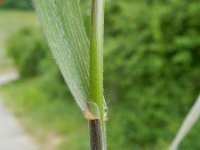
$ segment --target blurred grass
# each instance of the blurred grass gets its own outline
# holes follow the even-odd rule
[[[51,79],[45,76],[41,76],[27,81],[18,81],[0,88],[1,94],[4,99],[5,105],[9,107],[16,115],[19,119],[26,130],[29,133],[41,144],[43,150],[64,150],[69,149],[73,150],[80,149],[88,149],[87,123],[82,116],[76,105],[72,99],[64,100],[60,97],[52,97],[45,88],[44,83],[50,83]]]
[[[2,70],[6,70],[9,68],[13,67],[12,61],[7,57],[5,51],[4,52],[5,42],[7,38],[8,38],[10,34],[16,31],[25,26],[31,26],[29,25],[38,26],[39,24],[39,23],[35,14],[33,11],[28,11],[10,10],[0,10],[0,48],[0,73]]]

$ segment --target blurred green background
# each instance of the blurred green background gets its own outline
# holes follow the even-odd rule
[[[107,0],[106,4],[105,29],[105,59],[104,63],[105,95],[109,108],[109,119],[107,123],[108,150],[166,150],[173,139],[182,122],[198,95],[200,90],[200,0],[195,0]],[[4,4],[0,4],[0,72],[14,68],[18,70],[20,74],[20,79],[10,84],[0,88],[1,94],[4,98],[5,103],[17,116],[26,130],[41,144],[44,150],[76,150],[80,149],[85,150],[89,149],[88,138],[87,123],[83,118],[62,78],[51,54],[41,32],[38,20],[32,7],[30,2],[26,0],[7,0]],[[199,140],[200,122],[198,122],[180,146],[180,150],[196,150],[200,149],[200,145]],[[88,32],[89,20],[88,11],[90,7],[90,0],[81,0],[81,4],[86,28]]]

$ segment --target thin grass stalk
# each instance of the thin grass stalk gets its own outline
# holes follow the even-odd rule
[[[90,145],[91,150],[106,150],[106,146],[105,142],[106,138],[105,137],[104,115],[104,111],[103,90],[103,54],[104,36],[103,38],[104,32],[104,0],[92,0],[91,17],[91,31],[90,36],[91,34],[90,41],[90,95],[91,101],[97,105],[99,113],[99,120],[93,120],[89,121],[90,133],[90,141],[91,147]]]
[[[180,144],[184,138],[191,129],[196,122],[198,118],[199,120],[200,114],[200,94],[199,96],[191,109],[187,116],[182,124],[182,125],[178,132],[169,149],[170,150],[178,150],[178,148]]]

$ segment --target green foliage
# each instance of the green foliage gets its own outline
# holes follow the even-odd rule
[[[172,140],[182,120],[185,116],[198,94],[199,94],[200,84],[199,72],[200,64],[199,60],[200,56],[200,24],[198,20],[200,4],[195,1],[191,2],[181,1],[172,1],[165,4],[154,2],[150,5],[146,2],[126,1],[110,1],[108,4],[106,22],[106,39],[107,37],[105,60],[105,75],[107,90],[112,91],[115,95],[116,105],[120,105],[120,109],[125,111],[124,115],[119,118],[123,123],[121,129],[121,145],[129,145],[129,149],[137,149],[141,148],[146,149],[162,149],[168,145]],[[186,141],[185,145],[186,149],[193,149]],[[198,143],[194,143],[195,147],[199,147]],[[199,137],[197,133],[193,136]],[[114,136],[112,141],[116,141]],[[170,121],[175,118],[175,121]]]
[[[2,4],[0,4],[0,8],[4,8],[15,9],[32,9],[31,0],[4,0],[6,1]]]
[[[39,66],[43,59],[47,58],[48,53],[47,55],[48,48],[42,37],[41,33],[37,30],[33,28],[24,28],[18,32],[14,34],[8,39],[7,44],[7,48],[8,54],[14,61],[21,75],[21,77],[30,77],[36,75],[40,72]]]
[[[200,4],[198,0],[184,1],[175,0],[171,1],[152,1],[151,5],[145,1],[131,0],[121,0],[117,1],[111,0],[107,2],[105,25],[106,29],[105,38],[106,36],[105,65],[105,93],[109,92],[108,99],[110,99],[110,112],[108,124],[108,143],[109,149],[120,150],[124,149],[129,150],[135,149],[138,150],[166,150],[173,139],[186,115],[199,93],[200,87],[200,79],[199,75],[200,61],[200,26],[199,17]],[[51,120],[54,127],[58,118],[60,124],[63,124],[57,128],[65,129],[71,121],[76,121],[79,119],[67,119],[72,110],[77,108],[69,101],[64,101],[71,99],[69,93],[65,95],[66,92],[62,81],[55,69],[54,73],[49,73],[48,79],[39,80],[38,82],[32,81],[24,86],[21,91],[31,86],[35,86],[35,88],[22,93],[21,96],[14,96],[18,99],[31,99],[31,103],[41,103],[35,99],[42,99],[49,100],[41,106],[37,116],[32,118],[37,120],[42,114],[41,121],[45,116],[44,111],[52,111],[59,108],[60,112],[67,111],[64,116],[58,113],[56,118],[51,112],[49,117],[54,116]],[[187,150],[195,150],[200,149],[199,140],[200,121],[191,131],[181,145],[180,149]],[[82,127],[75,127],[77,122],[73,124],[74,128],[68,131],[74,131],[73,138],[68,140],[68,136],[60,147],[65,149],[72,145],[72,149],[87,149],[84,144],[88,143],[76,131]],[[40,68],[47,68],[51,68],[52,60],[48,53],[47,59],[41,63]],[[58,100],[60,104],[54,109],[54,100]],[[24,85],[19,84],[12,90],[14,91]],[[27,107],[28,103],[24,103],[21,110]],[[11,101],[14,107],[16,106],[14,103],[19,101]],[[79,110],[73,110],[74,114]],[[36,90],[39,86],[42,89]],[[67,105],[61,108],[62,104]],[[41,87],[41,82],[45,82]],[[26,111],[23,116],[27,116]],[[77,140],[82,140],[77,144]],[[55,80],[53,84],[51,80]],[[64,124],[61,120],[65,120]],[[49,85],[48,88],[45,84]],[[48,96],[51,92],[52,95]]]
[[[42,76],[33,78],[29,80],[22,80],[13,84],[7,86],[1,89],[1,94],[3,94],[5,99],[4,103],[12,109],[16,115],[22,122],[23,127],[25,127],[27,132],[34,135],[37,142],[41,144],[43,150],[47,150],[51,147],[61,150],[72,149],[70,150],[83,149],[89,149],[87,133],[87,123],[84,124],[85,121],[81,114],[79,109],[78,109],[65,85],[59,83],[57,78],[52,74],[47,73],[47,74]],[[12,98],[15,97],[15,99]],[[76,141],[79,140],[79,142]]]
[[[107,28],[108,42],[108,55],[112,55],[114,59],[109,60],[113,63],[108,63],[110,68],[118,74],[114,68],[121,68],[121,76],[129,75],[133,77],[132,79],[144,84],[149,84],[154,83],[160,78],[171,78],[181,80],[189,77],[189,80],[199,80],[197,70],[199,67],[198,59],[200,55],[199,49],[200,45],[198,33],[199,33],[199,24],[194,20],[198,20],[198,3],[185,4],[184,2],[175,3],[171,3],[167,5],[162,5],[158,7],[157,5],[149,7],[147,4],[141,3],[143,4],[132,2],[118,2],[118,6],[112,6],[107,14],[111,15],[107,17],[107,23],[109,24]],[[122,79],[121,82],[127,82]],[[117,64],[113,64],[114,60]],[[127,69],[128,66],[131,69]],[[127,81],[128,85],[130,82]]]

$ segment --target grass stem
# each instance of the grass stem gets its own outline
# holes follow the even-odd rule
[[[106,148],[106,141],[104,129],[105,129],[104,122],[104,110],[103,89],[103,60],[104,30],[104,0],[92,0],[91,17],[90,47],[90,98],[91,102],[96,104],[98,107],[98,109],[100,116],[99,120],[93,120],[89,121],[90,133],[90,138],[91,150],[105,150]]]
[[[90,146],[91,150],[103,150],[104,148],[103,137],[102,132],[103,134],[102,130],[100,120],[93,120],[89,121],[90,137]]]

